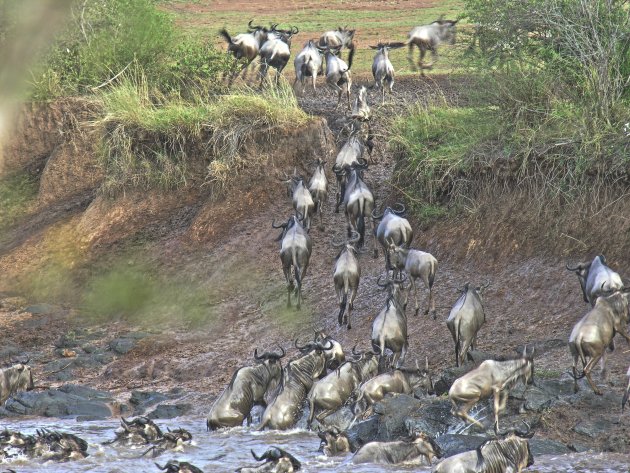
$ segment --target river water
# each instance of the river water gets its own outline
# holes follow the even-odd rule
[[[219,432],[206,432],[205,419],[185,417],[172,420],[156,421],[162,429],[182,427],[193,433],[193,443],[181,452],[166,452],[155,459],[138,458],[147,446],[137,448],[104,446],[100,443],[115,438],[114,432],[119,426],[119,421],[78,422],[71,420],[32,419],[15,422],[2,422],[0,426],[26,433],[34,433],[36,428],[56,429],[78,435],[88,441],[90,456],[83,460],[60,464],[50,462],[43,464],[23,459],[16,459],[10,462],[0,463],[0,471],[10,468],[19,473],[47,471],[54,472],[92,472],[96,473],[159,472],[152,461],[163,464],[170,459],[188,461],[207,472],[230,472],[241,466],[252,466],[256,463],[251,456],[250,449],[261,455],[269,445],[281,447],[291,453],[303,463],[302,471],[315,473],[350,472],[364,473],[410,471],[429,472],[429,467],[416,465],[393,466],[367,465],[354,465],[349,461],[351,456],[328,458],[318,452],[319,438],[313,433],[303,430],[253,432],[243,427]],[[542,456],[535,459],[535,465],[526,471],[546,473],[558,472],[569,473],[630,473],[630,455],[610,454],[589,454],[583,453],[558,456]]]

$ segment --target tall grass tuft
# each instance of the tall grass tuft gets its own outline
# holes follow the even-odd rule
[[[299,108],[290,86],[283,82],[279,88],[269,88],[262,92],[247,88],[238,89],[227,95],[211,96],[203,94],[190,94],[185,98],[176,93],[167,94],[151,88],[142,70],[136,67],[115,85],[97,94],[105,113],[93,124],[103,135],[103,164],[107,172],[103,190],[110,195],[131,187],[171,189],[187,185],[190,181],[209,181],[221,188],[227,184],[230,177],[262,156],[241,156],[243,148],[250,140],[269,141],[279,129],[303,125],[310,117]]]

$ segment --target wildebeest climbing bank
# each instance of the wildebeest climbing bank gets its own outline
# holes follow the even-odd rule
[[[8,72],[0,78],[0,331],[0,471],[297,472],[387,471],[484,472],[628,470],[630,371],[630,182],[628,120],[630,105],[627,5],[623,1],[527,2],[515,5],[495,0],[324,3],[124,0],[8,2],[0,16],[0,43]]]

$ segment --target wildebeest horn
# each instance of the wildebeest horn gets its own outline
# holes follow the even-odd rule
[[[297,26],[292,26],[291,29],[293,35],[298,34],[299,32],[299,30]]]
[[[249,451],[251,451],[252,455],[257,461],[261,461],[265,460],[265,455],[263,454],[262,456],[258,457],[255,453],[253,449]]]
[[[581,264],[579,264],[575,267],[574,268],[570,267],[568,263],[565,266],[567,270],[572,271],[577,271],[582,269],[583,267],[583,265]]]
[[[404,273],[400,272],[396,278],[395,279],[396,282],[403,283],[407,280],[407,275]]]
[[[161,466],[156,462],[155,461],[155,465],[161,470],[165,470],[167,469],[167,465]]]
[[[372,219],[376,220],[381,219],[383,218],[384,214],[385,213],[381,213],[380,216],[375,215],[376,209],[374,209],[371,214]]]
[[[490,280],[488,279],[486,283],[480,286],[480,290],[482,291],[489,287],[490,285]]]
[[[371,352],[371,353],[376,356],[381,355],[381,350],[379,346],[374,347],[374,345],[371,351]],[[376,351],[373,349],[376,348]]]
[[[257,360],[261,360],[265,358],[264,354],[260,356],[257,355],[257,347],[254,352],[254,358]]]
[[[284,348],[281,345],[277,344],[278,348],[281,350],[281,354],[280,355],[276,355],[278,359],[279,359],[283,358],[286,354],[286,352]]]
[[[395,214],[399,215],[403,214],[406,210],[406,208],[403,203],[398,203],[394,205],[398,205],[400,208],[400,210],[396,210],[392,209],[392,210]]]
[[[361,236],[358,232],[354,231],[352,231],[352,234],[351,239],[348,240],[348,243],[351,244],[358,242],[360,240]]]
[[[356,356],[359,356],[363,354],[363,352],[356,352],[356,349],[357,345],[356,343],[352,349],[352,354]]]
[[[272,227],[275,228],[286,228],[287,224],[286,223],[278,225],[275,224],[275,219],[273,219],[272,222]]]

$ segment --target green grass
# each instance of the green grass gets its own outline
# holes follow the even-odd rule
[[[421,214],[425,217],[436,217],[445,211],[441,206],[449,201],[446,197],[454,191],[453,183],[457,178],[471,169],[471,156],[482,152],[481,147],[488,140],[495,138],[500,129],[496,111],[489,107],[481,108],[457,108],[445,106],[439,108],[434,106],[427,108],[416,106],[410,113],[395,120],[393,124],[389,145],[401,157],[396,174],[396,179],[407,196]]]
[[[447,0],[426,8],[391,10],[352,10],[344,9],[344,2],[327,3],[282,12],[281,18],[275,13],[256,13],[233,11],[210,11],[191,12],[181,8],[182,1],[164,3],[164,8],[173,14],[177,27],[189,34],[197,35],[213,40],[218,49],[225,50],[225,44],[216,32],[223,26],[233,35],[247,31],[247,22],[252,19],[255,24],[268,25],[282,20],[281,29],[292,25],[297,26],[300,31],[292,40],[292,57],[290,63],[285,70],[285,76],[294,77],[293,59],[307,40],[318,37],[325,31],[346,25],[357,30],[355,38],[361,45],[357,50],[353,72],[370,75],[374,52],[365,45],[381,42],[405,41],[408,33],[413,27],[430,23],[442,15],[448,18],[456,18],[462,13],[462,0]],[[440,59],[436,64],[433,72],[444,72],[459,68],[461,54],[469,26],[461,25],[458,41],[459,45],[453,47],[445,45],[440,48]],[[406,58],[407,49],[391,51],[391,60],[398,74],[412,73]],[[414,52],[417,59],[417,48]]]
[[[101,93],[99,97],[105,114],[93,124],[102,131],[104,137],[103,156],[106,175],[103,191],[114,194],[128,187],[159,188],[171,189],[186,185],[191,177],[198,177],[198,167],[208,160],[207,179],[222,188],[233,175],[253,159],[241,157],[240,152],[246,142],[263,133],[270,137],[276,130],[304,125],[310,117],[300,109],[290,87],[283,81],[280,87],[268,87],[262,92],[247,88],[234,89],[231,94],[211,97],[200,94],[191,94],[185,99],[178,95],[165,95],[151,89],[143,75],[137,73],[126,77],[117,85]]]
[[[13,225],[23,217],[36,197],[38,189],[38,181],[31,176],[21,173],[0,178],[0,238],[6,229]]]

